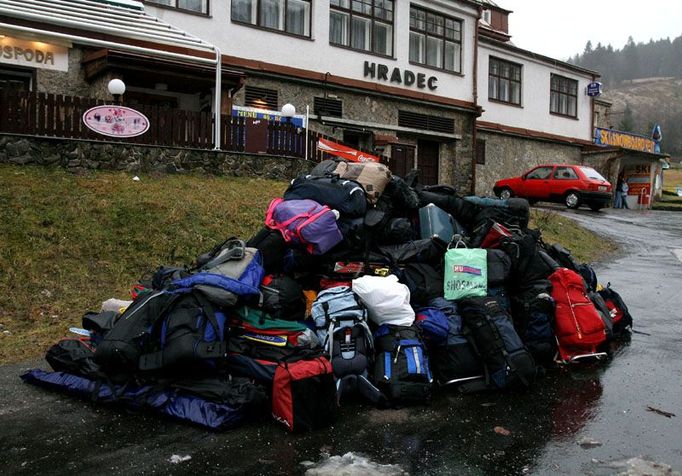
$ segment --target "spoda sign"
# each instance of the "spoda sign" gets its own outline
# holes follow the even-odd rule
[[[94,107],[86,111],[83,115],[83,121],[87,127],[99,134],[111,137],[126,138],[138,136],[145,133],[149,129],[150,125],[148,118],[143,114],[133,109],[124,106],[108,105]]]

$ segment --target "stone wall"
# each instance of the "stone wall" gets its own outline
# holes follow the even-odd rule
[[[84,52],[82,48],[75,46],[69,49],[68,56],[69,65],[67,72],[56,71],[41,69],[36,69],[36,80],[37,86],[35,90],[39,92],[104,99],[110,100],[111,98],[107,88],[108,82],[115,77],[110,73],[104,74],[92,82],[87,82],[81,64]]]
[[[280,157],[190,149],[168,148],[116,143],[0,135],[0,163],[51,165],[63,167],[75,173],[83,173],[89,170],[119,170],[134,173],[149,172],[176,173],[190,172],[235,176],[253,176],[278,180],[289,180],[308,170],[315,165],[311,162],[296,158]]]
[[[485,165],[476,165],[476,193],[480,195],[492,195],[493,184],[499,179],[516,176],[537,165],[557,163],[581,164],[581,147],[523,138],[515,136],[505,135],[479,131],[476,139],[485,140]]]

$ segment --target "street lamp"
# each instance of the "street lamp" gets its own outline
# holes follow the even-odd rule
[[[125,92],[126,88],[125,84],[122,80],[118,79],[112,79],[108,84],[108,90],[113,97],[114,103],[116,105],[120,105],[120,98]]]
[[[296,111],[296,108],[290,103],[288,103],[283,105],[281,110],[282,116],[286,118],[287,123],[290,124],[291,122],[291,118],[295,115]]]

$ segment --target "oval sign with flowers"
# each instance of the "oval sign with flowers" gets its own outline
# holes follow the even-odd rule
[[[83,121],[86,126],[97,133],[107,136],[112,137],[126,138],[138,136],[145,133],[150,127],[149,120],[145,115],[138,111],[127,107],[114,105],[103,105],[94,107],[86,111],[83,115]]]

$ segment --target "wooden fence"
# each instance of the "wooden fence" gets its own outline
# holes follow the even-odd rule
[[[25,92],[0,89],[0,133],[21,134],[44,137],[66,138],[139,144],[206,149],[214,149],[213,134],[214,123],[212,113],[165,109],[154,106],[139,105],[135,107],[149,119],[150,127],[148,131],[137,137],[119,139],[98,134],[87,127],[82,120],[83,113],[92,107],[106,104],[104,100],[47,93]],[[286,123],[267,122],[267,134],[260,125],[260,134],[256,134],[256,121],[240,117],[221,115],[221,150],[303,158],[305,154],[305,129]],[[308,134],[308,159],[318,162],[327,156],[316,147],[319,137],[338,142],[338,140],[311,130]]]

